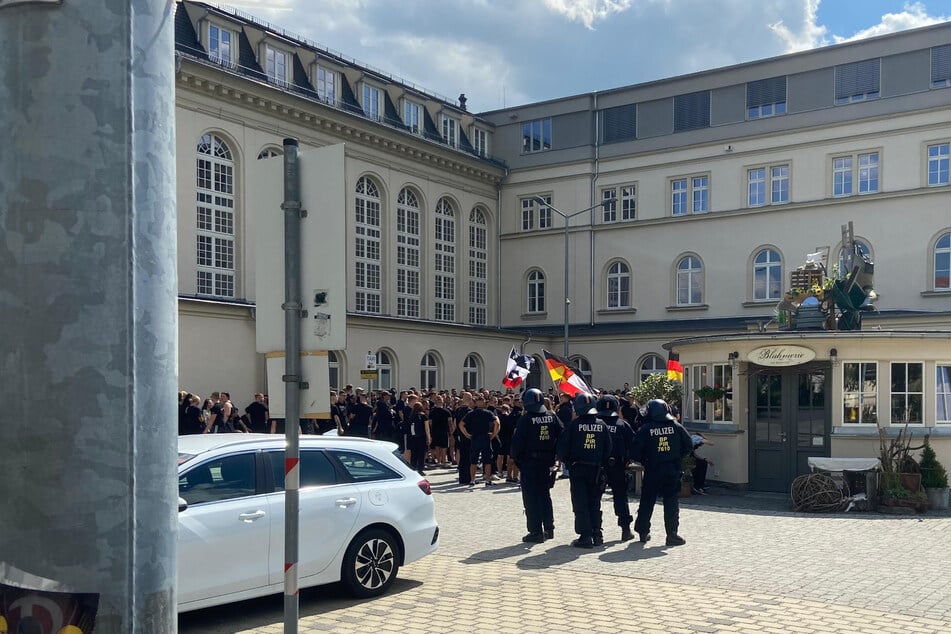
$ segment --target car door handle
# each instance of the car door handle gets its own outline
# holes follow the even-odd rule
[[[265,516],[265,512],[262,510],[239,514],[239,520],[240,520],[246,523],[250,523],[254,521],[262,518]]]
[[[336,499],[335,504],[340,507],[347,507],[352,506],[357,503],[356,499],[351,497],[351,498]]]

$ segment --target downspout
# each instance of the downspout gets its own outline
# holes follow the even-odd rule
[[[501,240],[502,234],[502,202],[501,197],[502,185],[510,172],[507,166],[506,166],[502,177],[497,184],[497,211],[496,218],[497,238],[496,275],[497,279],[496,286],[496,325],[497,329],[502,329],[502,310],[501,306],[502,302],[502,244]]]
[[[589,326],[594,326],[596,309],[595,303],[596,297],[595,252],[595,234],[596,216],[599,210],[593,208],[590,215],[589,240],[589,255],[590,259],[589,266]],[[589,197],[589,206],[594,207],[597,203],[597,181],[599,177],[600,163],[600,113],[598,109],[598,92],[593,92],[593,103],[595,118],[594,137],[594,169],[591,177]]]

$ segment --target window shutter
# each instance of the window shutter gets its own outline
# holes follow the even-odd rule
[[[931,49],[931,79],[933,83],[951,80],[951,45],[938,46]]]
[[[603,118],[603,124],[602,142],[609,143],[636,139],[636,104],[630,104],[602,110]]]
[[[710,117],[710,91],[702,91],[674,97],[674,132],[709,127]]]
[[[880,80],[880,58],[837,66],[835,71],[836,99],[848,99],[853,96],[879,92]]]
[[[758,106],[786,102],[786,76],[780,76],[747,83],[747,107],[750,108]]]

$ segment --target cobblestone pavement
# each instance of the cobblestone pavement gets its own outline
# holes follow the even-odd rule
[[[790,512],[788,502],[780,496],[722,493],[687,499],[681,507],[681,533],[688,541],[686,547],[664,547],[661,506],[654,513],[654,539],[646,544],[620,541],[609,497],[603,499],[605,547],[586,551],[568,546],[574,536],[567,481],[558,481],[554,490],[556,526],[555,540],[527,546],[519,541],[525,530],[519,491],[514,485],[459,487],[450,471],[430,471],[441,529],[441,545],[436,554],[403,568],[390,594],[370,601],[353,601],[334,586],[301,591],[299,632],[498,633],[607,632],[942,633],[951,631],[951,515],[891,516],[868,513],[817,515]],[[185,614],[179,618],[180,633],[282,632],[283,597],[277,596]]]

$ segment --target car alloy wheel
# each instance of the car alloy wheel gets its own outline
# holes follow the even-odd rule
[[[343,560],[342,580],[348,591],[358,597],[372,597],[383,593],[395,580],[399,566],[399,552],[395,540],[388,532],[378,529],[373,529],[362,532],[349,546]]]

